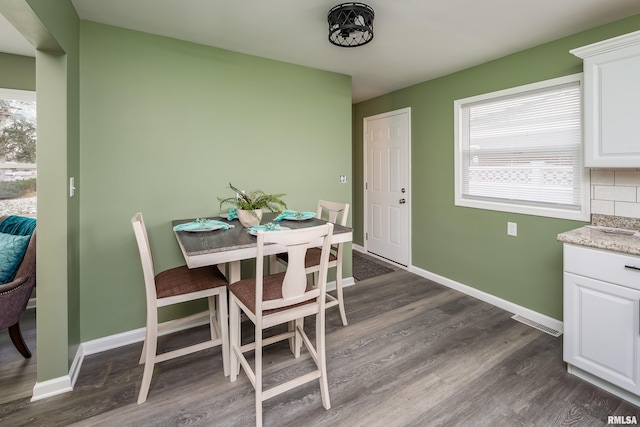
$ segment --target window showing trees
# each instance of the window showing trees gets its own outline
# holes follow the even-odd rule
[[[0,215],[36,215],[36,180],[37,176],[36,161],[36,143],[37,139],[36,126],[36,109],[35,92],[5,89],[0,89]]]

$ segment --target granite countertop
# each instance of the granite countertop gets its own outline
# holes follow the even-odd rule
[[[640,237],[632,235],[624,235],[608,233],[585,226],[580,228],[558,234],[557,239],[560,242],[596,248],[634,255],[640,255]],[[640,230],[640,220],[631,218],[611,217],[600,215],[592,215],[592,225],[617,228],[622,228],[632,230]]]

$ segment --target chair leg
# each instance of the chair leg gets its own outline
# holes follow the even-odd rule
[[[207,299],[209,311],[210,340],[213,341],[220,337],[218,335],[218,323],[216,319],[218,311],[217,305],[218,307],[217,301],[215,296],[209,296]]]
[[[295,356],[296,343],[296,339],[295,335],[288,339],[291,354],[292,352]],[[291,321],[287,323],[288,331],[289,332],[295,332],[295,321]]]
[[[303,341],[303,339],[299,331],[304,329],[304,318],[300,318],[295,320],[294,325],[295,336],[294,337],[294,357],[299,359],[300,355]]]
[[[218,296],[218,311],[217,309],[218,322],[221,332],[221,338],[222,342],[221,347],[223,363],[223,370],[225,377],[230,375],[229,357],[230,353],[229,347],[230,347],[228,323],[229,322],[228,315],[228,311],[227,292],[225,288]]]
[[[255,370],[254,368],[255,376],[255,387],[256,409],[256,426],[261,427],[262,425],[262,376],[262,329],[256,325],[255,334]]]
[[[158,332],[157,323],[153,324],[148,324],[146,330],[145,341],[143,347],[145,351],[144,353],[144,365],[145,363],[143,374],[140,391],[137,403],[141,404],[145,402],[147,398],[149,390],[155,362],[157,346],[157,334]]]
[[[230,298],[229,311],[230,309],[229,319],[229,324],[230,332],[229,330],[230,350],[229,348],[230,358],[229,362],[230,366],[230,381],[235,382],[239,373],[240,367],[236,351],[239,351],[241,336],[241,328],[240,309],[233,296]]]
[[[327,373],[325,347],[325,315],[324,311],[322,311],[316,315],[316,349],[318,365],[318,369],[320,370],[320,376],[319,380],[321,392],[321,397],[324,408],[328,410],[331,407],[330,402]]]
[[[139,361],[139,364],[141,364],[145,363],[146,352],[147,342],[146,335],[146,331],[145,334],[145,339],[143,342],[143,346],[141,354]]]
[[[342,284],[342,265],[339,261],[336,268],[336,295],[338,303],[341,318],[343,326],[348,325],[344,303],[343,291]],[[319,272],[313,272],[314,287],[317,282],[318,278]]]
[[[348,324],[346,314],[344,303],[343,291],[342,282],[342,263],[339,259],[336,269],[336,293],[341,319],[344,327]]]
[[[16,348],[24,358],[30,358],[32,355],[25,342],[24,341],[19,325],[19,322],[17,322],[8,328],[9,334],[12,342]]]

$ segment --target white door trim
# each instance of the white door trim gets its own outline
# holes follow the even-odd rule
[[[367,208],[367,166],[367,151],[368,147],[367,134],[368,121],[404,114],[407,116],[408,156],[407,166],[408,180],[407,203],[406,203],[409,214],[408,234],[407,243],[408,262],[406,267],[400,264],[393,263],[400,267],[408,270],[412,264],[412,253],[411,249],[412,223],[412,192],[411,157],[411,107],[407,107],[400,109],[391,111],[363,118],[363,185],[362,189],[363,193],[363,247],[365,252],[368,252],[367,248],[368,244],[366,234],[368,229]]]

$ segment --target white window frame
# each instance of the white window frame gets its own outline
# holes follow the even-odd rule
[[[590,221],[590,178],[589,169],[584,167],[583,139],[581,143],[580,156],[579,162],[581,170],[579,175],[581,180],[580,206],[579,210],[569,208],[523,204],[507,200],[501,201],[494,199],[486,199],[465,197],[463,193],[463,179],[464,167],[463,162],[464,144],[463,137],[462,108],[469,104],[507,96],[511,96],[519,94],[574,82],[579,82],[581,94],[581,111],[583,111],[582,100],[582,73],[571,75],[475,96],[454,101],[454,123],[455,153],[454,157],[455,185],[455,205],[459,206],[506,212],[555,218],[586,221]],[[584,126],[584,114],[581,112],[581,140]]]

